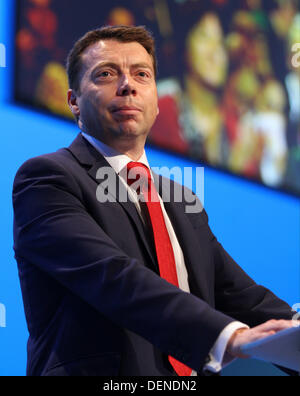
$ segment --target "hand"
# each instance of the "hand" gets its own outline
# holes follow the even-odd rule
[[[247,358],[250,356],[244,355],[241,351],[241,347],[246,344],[266,337],[274,334],[282,330],[295,326],[295,321],[291,320],[270,320],[261,325],[255,327],[250,329],[242,328],[244,329],[239,329],[233,334],[228,343],[226,352],[234,357],[243,358]]]

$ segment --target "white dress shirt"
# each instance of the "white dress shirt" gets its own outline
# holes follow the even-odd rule
[[[103,155],[106,160],[118,175],[126,187],[131,198],[134,203],[143,222],[145,225],[145,220],[140,206],[136,191],[128,185],[126,177],[127,173],[126,168],[127,164],[132,161],[129,157],[104,144],[104,143],[87,134],[82,131],[82,136],[98,151]],[[212,372],[217,373],[226,365],[235,360],[230,356],[225,354],[226,347],[229,340],[233,334],[237,329],[248,327],[248,326],[240,322],[235,321],[226,326],[220,334],[209,355],[210,361],[205,365],[204,369]],[[162,211],[174,253],[179,288],[186,292],[190,292],[188,281],[188,276],[185,264],[183,253],[169,218],[164,207],[161,197],[159,196]],[[137,162],[139,162],[147,166],[151,170],[147,160],[145,149],[142,155]],[[191,375],[193,376],[197,375],[194,370]]]

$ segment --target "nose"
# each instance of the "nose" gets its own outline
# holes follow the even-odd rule
[[[135,96],[137,92],[133,81],[128,79],[130,78],[125,74],[121,76],[118,87],[117,91],[117,95],[120,96],[129,96],[131,95]]]

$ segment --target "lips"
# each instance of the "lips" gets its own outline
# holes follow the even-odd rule
[[[125,105],[123,106],[114,107],[112,110],[112,113],[116,113],[117,112],[122,113],[139,112],[141,111],[141,109],[135,106],[129,105],[131,106]]]

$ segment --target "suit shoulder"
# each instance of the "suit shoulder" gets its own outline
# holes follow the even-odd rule
[[[33,174],[37,174],[42,171],[57,169],[63,169],[65,164],[69,161],[71,161],[70,155],[68,155],[67,149],[59,149],[58,151],[37,156],[30,158],[23,163],[18,169],[16,173],[16,178],[28,173]]]
[[[35,180],[48,180],[55,179],[56,181],[66,179],[65,175],[66,176],[70,176],[70,172],[71,166],[67,166],[72,160],[71,156],[66,149],[59,149],[58,151],[37,156],[29,159],[24,162],[18,169],[15,176],[13,183],[13,191],[16,191],[17,188],[25,183],[27,185],[28,184],[34,183]]]

